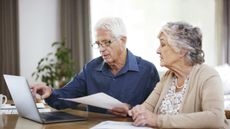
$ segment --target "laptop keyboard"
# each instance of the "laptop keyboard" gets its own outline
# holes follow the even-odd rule
[[[83,120],[86,118],[74,115],[64,112],[42,112],[44,113],[40,113],[41,118],[45,120],[45,121],[49,121],[64,120],[69,120],[73,119],[74,120],[78,119],[81,120],[81,119]]]

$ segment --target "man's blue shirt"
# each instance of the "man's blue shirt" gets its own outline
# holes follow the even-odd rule
[[[141,58],[134,55],[127,49],[127,55],[126,62],[123,68],[115,75],[112,74],[108,65],[103,61],[102,57],[99,57],[93,60],[86,64],[80,73],[74,77],[74,79],[67,84],[62,88],[53,91],[50,97],[46,99],[46,102],[52,107],[57,109],[72,108],[76,107],[76,103],[67,101],[61,100],[57,98],[73,98],[85,96],[93,94],[100,92],[103,92],[125,103],[129,104],[133,106],[140,104],[147,98],[152,91],[156,84],[159,80],[159,76],[155,66],[151,63]],[[104,113],[108,112],[104,109],[98,108],[97,107],[89,106],[88,109],[90,111]]]

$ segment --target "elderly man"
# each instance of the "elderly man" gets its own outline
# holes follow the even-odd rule
[[[126,47],[126,42],[127,38],[125,26],[123,22],[120,18],[104,18],[98,21],[95,27],[96,42],[92,45],[98,49],[101,55],[100,57],[94,59],[85,65],[80,73],[75,76],[74,79],[64,86],[63,88],[54,90],[47,86],[41,85],[35,85],[31,88],[34,94],[39,93],[51,107],[58,109],[71,108],[77,107],[75,102],[64,101],[57,98],[73,98],[85,96],[93,94],[100,92],[103,92],[129,105],[130,106],[134,106],[143,102],[154,88],[156,84],[159,80],[159,76],[155,66],[151,63],[143,59],[132,54]],[[89,106],[88,110],[93,112],[108,113],[108,111],[97,107]],[[122,109],[121,114],[119,114],[119,109],[115,110],[111,110],[113,114],[122,115],[126,109]]]

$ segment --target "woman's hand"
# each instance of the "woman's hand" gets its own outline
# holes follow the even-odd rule
[[[156,122],[157,124],[157,115],[153,113],[148,110],[143,106],[142,105],[138,105],[136,106],[130,110],[128,111],[128,115],[132,117],[133,121],[134,119],[133,125],[138,126],[146,126],[155,127],[157,126]]]

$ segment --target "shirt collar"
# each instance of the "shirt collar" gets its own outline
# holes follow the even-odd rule
[[[127,56],[125,65],[122,69],[122,71],[130,71],[128,70],[133,71],[139,71],[139,69],[135,55],[131,54],[133,53],[131,52],[127,49]],[[97,71],[102,71],[106,70],[106,72],[109,68],[107,64],[103,61],[102,62],[97,68]]]

